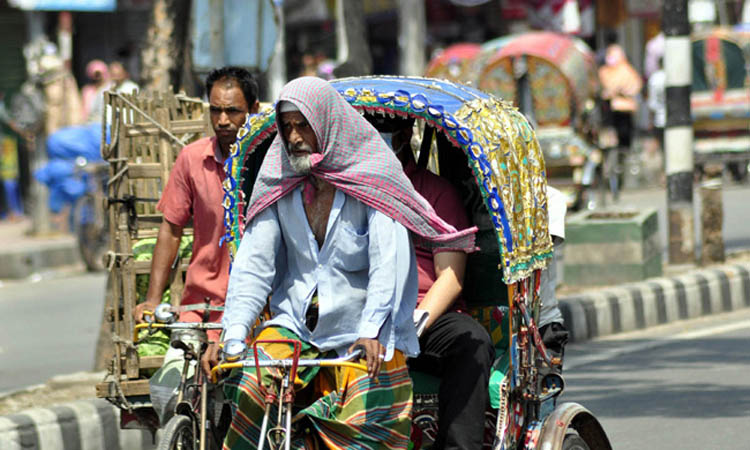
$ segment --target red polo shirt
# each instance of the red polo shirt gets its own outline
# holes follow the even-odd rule
[[[224,192],[221,186],[225,176],[223,165],[217,158],[218,149],[215,137],[207,137],[191,143],[181,150],[171,172],[157,209],[162,212],[167,221],[179,226],[185,226],[193,217],[194,239],[192,257],[189,264],[181,304],[209,303],[218,306],[224,306],[229,276],[229,257],[227,245],[219,247],[220,240],[224,233],[223,210],[222,203]],[[202,316],[199,311],[181,313],[180,321],[202,321]],[[222,312],[212,312],[210,318],[212,322],[220,320]],[[208,334],[212,340],[217,340],[221,331],[217,330]]]

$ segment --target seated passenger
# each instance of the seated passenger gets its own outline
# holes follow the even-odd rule
[[[412,393],[405,357],[415,357],[420,349],[412,319],[417,297],[417,271],[410,237],[456,248],[473,249],[474,229],[459,232],[441,220],[412,187],[395,157],[373,127],[324,80],[306,77],[292,81],[282,90],[277,107],[278,134],[263,161],[247,210],[248,224],[231,271],[223,321],[225,349],[245,340],[270,295],[270,309],[274,318],[266,322],[257,339],[284,337],[301,342],[303,359],[341,355],[361,344],[366,350],[367,373],[354,369],[299,367],[296,388],[312,391],[312,401],[300,413],[312,423],[313,437],[334,448],[406,448],[410,437]],[[227,379],[225,392],[232,403],[233,419],[224,444],[229,448],[253,448],[257,446],[264,409],[254,367]],[[262,344],[261,358],[288,358],[292,353],[287,344]],[[275,371],[262,370],[263,385],[279,379]]]
[[[541,303],[539,321],[539,331],[546,348],[551,352],[551,356],[563,359],[564,353],[564,347],[568,341],[569,333],[563,323],[563,316],[558,306],[558,302],[555,293],[557,282],[557,263],[555,257],[549,261],[547,269],[542,272],[540,286],[540,293]],[[565,195],[555,188],[547,186],[548,201],[548,216],[549,232],[553,242],[555,253],[562,250],[565,233],[565,218],[567,206]]]
[[[494,346],[487,331],[467,313],[466,306],[461,296],[467,257],[466,253],[461,251],[424,248],[416,245],[419,284],[418,309],[430,312],[426,327],[419,339],[420,355],[408,362],[411,368],[440,377],[438,434],[433,449],[480,449],[483,443],[485,411],[489,403],[488,387],[491,366],[494,360]],[[410,143],[412,135],[412,121],[406,121],[403,127],[392,134],[392,146],[414,188],[429,202],[439,216],[457,229],[464,229],[470,226],[461,198],[450,182],[416,165]]]

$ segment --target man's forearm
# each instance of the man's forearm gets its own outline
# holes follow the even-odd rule
[[[426,324],[427,329],[431,326],[433,322],[448,310],[459,296],[462,290],[466,261],[466,254],[461,252],[442,252],[434,255],[434,266],[437,278],[417,308],[429,311],[430,315]]]
[[[154,303],[160,303],[169,278],[172,264],[176,257],[182,235],[182,227],[179,227],[164,220],[160,227],[152,259],[148,290],[146,296],[146,301]]]
[[[461,290],[461,286],[453,275],[444,271],[444,275],[438,278],[428,291],[418,306],[418,309],[427,310],[430,314],[426,326],[428,329],[436,319],[449,310],[460,294]]]

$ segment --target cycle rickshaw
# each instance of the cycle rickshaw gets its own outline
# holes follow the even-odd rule
[[[552,253],[552,243],[548,231],[546,201],[546,170],[544,158],[534,132],[525,118],[512,105],[476,89],[442,80],[414,77],[373,76],[331,80],[332,84],[350,104],[378,127],[400,118],[415,118],[422,133],[418,164],[431,169],[454,184],[464,199],[468,215],[479,229],[476,243],[482,250],[471,255],[468,261],[464,295],[475,318],[487,328],[495,344],[497,357],[489,386],[492,407],[486,413],[485,448],[502,449],[611,449],[607,436],[594,415],[579,404],[556,402],[565,385],[558,371],[562,362],[547,352],[538,331],[540,275]],[[251,117],[239,131],[237,141],[225,166],[227,176],[224,201],[226,234],[223,239],[234,253],[244,231],[244,210],[262,160],[276,133],[275,109],[271,108]],[[413,371],[414,403],[412,442],[415,448],[429,448],[436,431],[438,379]],[[255,365],[255,358],[222,365],[226,368]]]
[[[750,31],[735,30],[728,28],[716,28],[693,34],[692,39],[692,73],[691,107],[694,135],[694,159],[700,171],[704,164],[719,163],[726,164],[735,181],[747,180],[748,165],[750,161],[750,128],[748,124],[750,117]]]
[[[441,78],[456,82],[467,83],[472,81],[474,77],[474,62],[481,50],[480,45],[472,43],[459,43],[447,47],[439,51],[428,63],[424,73],[424,77]]]
[[[482,90],[514,103],[528,119],[535,124],[536,135],[545,157],[550,183],[559,187],[570,196],[569,205],[575,208],[586,207],[591,199],[591,189],[596,182],[596,170],[602,157],[595,140],[598,119],[595,106],[598,84],[593,52],[583,41],[574,37],[552,32],[530,32],[496,39],[483,44],[483,53],[476,63],[476,85]]]

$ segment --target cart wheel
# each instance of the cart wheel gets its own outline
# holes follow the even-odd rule
[[[572,433],[567,433],[563,441],[562,445],[561,450],[590,450],[590,448],[586,442],[578,434]]]
[[[97,199],[92,195],[85,195],[76,202],[73,212],[73,218],[80,254],[88,271],[101,271],[106,269],[104,259],[109,246],[107,218],[102,212],[96,210],[97,206]]]
[[[158,450],[191,450],[195,448],[196,444],[196,439],[194,434],[192,422],[189,417],[179,414],[174,416],[167,422],[161,439],[158,446]]]

